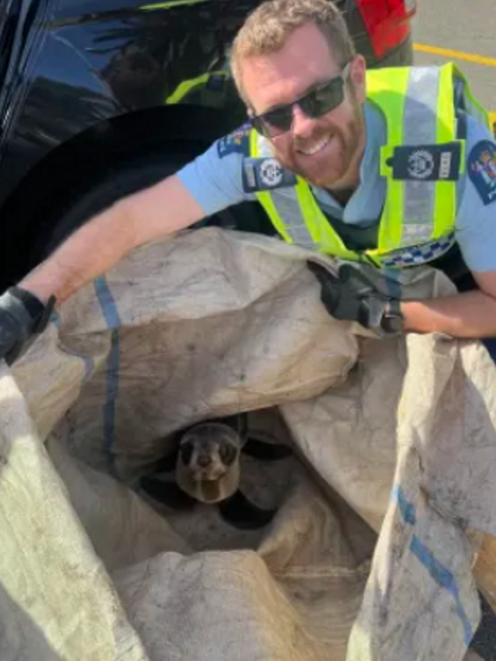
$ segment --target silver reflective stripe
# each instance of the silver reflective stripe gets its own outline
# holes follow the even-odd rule
[[[294,188],[287,188],[285,189],[270,191],[272,201],[279,215],[282,220],[288,234],[294,243],[303,247],[310,248],[314,248],[318,245],[314,242],[305,222],[301,208]],[[257,143],[258,156],[261,157],[273,156],[270,142],[261,136],[258,136]]]
[[[308,229],[294,188],[287,188],[289,189],[271,191],[271,197],[275,207],[279,215],[283,221],[287,232],[294,243],[306,248],[315,248],[318,244],[315,243]]]
[[[431,238],[431,226],[428,224],[410,224],[403,224],[403,241],[405,244],[412,245],[418,244],[427,241]]]
[[[436,145],[437,129],[437,108],[440,80],[440,67],[419,67],[410,69],[409,78],[404,107],[403,127],[404,145]],[[404,199],[403,220],[404,224],[424,225],[425,231],[423,238],[427,239],[432,235],[434,220],[435,190],[436,181],[424,181],[405,180],[404,185]],[[407,233],[403,233],[403,242],[408,242]]]
[[[257,146],[258,152],[257,157],[271,157],[274,155],[271,146],[270,142],[265,138],[259,134],[257,136]]]

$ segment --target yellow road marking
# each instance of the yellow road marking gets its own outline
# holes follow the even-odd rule
[[[418,43],[414,43],[414,50],[427,53],[440,55],[449,58],[457,59],[484,65],[496,67],[496,59],[492,58],[450,49],[441,48],[436,46],[427,45]],[[489,112],[491,124],[494,126],[495,137],[496,135],[496,112]]]
[[[427,53],[440,55],[445,57],[457,59],[484,65],[496,67],[496,59],[455,50],[442,48],[423,44],[415,43],[414,46],[414,50]]]

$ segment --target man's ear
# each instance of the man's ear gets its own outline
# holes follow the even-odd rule
[[[353,87],[356,100],[361,104],[365,103],[366,95],[366,59],[361,55],[357,54],[352,60],[350,70],[350,79]]]

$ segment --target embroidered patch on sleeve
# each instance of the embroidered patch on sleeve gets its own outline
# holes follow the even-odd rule
[[[496,145],[489,140],[482,140],[473,147],[468,158],[468,171],[469,177],[482,200],[485,206],[490,204],[496,201]]]
[[[249,123],[245,123],[230,134],[220,139],[218,143],[218,151],[219,159],[233,153],[239,153],[244,155],[248,155],[249,145],[249,135],[251,127]]]
[[[272,190],[293,186],[297,183],[296,176],[291,172],[282,167],[276,159],[272,157],[266,158],[245,158],[243,161],[243,188],[245,193],[251,193],[259,191]]]

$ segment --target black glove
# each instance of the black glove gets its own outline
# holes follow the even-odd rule
[[[337,319],[353,321],[382,335],[395,335],[402,331],[402,316],[399,303],[396,299],[386,297],[378,292],[362,271],[348,264],[342,265],[339,270],[339,277],[335,276],[319,263],[307,260],[307,266],[321,284],[321,300],[331,316]]]
[[[10,287],[0,298],[0,359],[4,358],[9,365],[19,358],[27,349],[34,340],[36,335],[41,334],[46,327],[56,299],[52,296],[46,306],[42,303],[32,294],[18,287]]]

